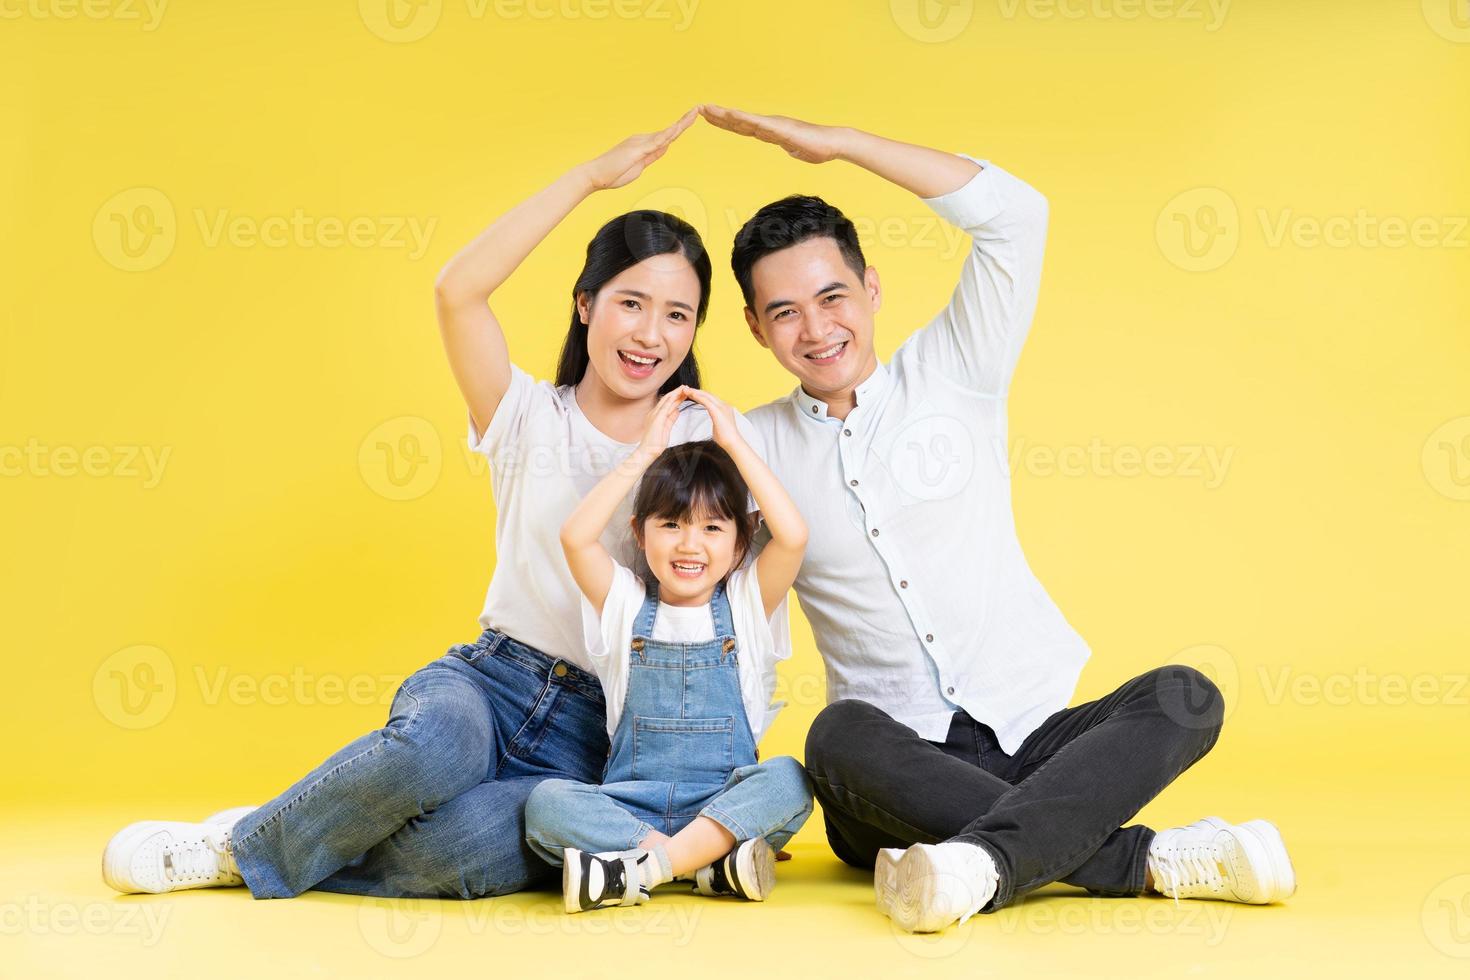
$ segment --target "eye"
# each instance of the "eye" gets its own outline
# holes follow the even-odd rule
[[[715,524],[710,524],[705,526],[704,531],[712,533],[720,533],[725,530],[722,526]]]
[[[787,314],[794,314],[795,310],[791,308],[785,308],[776,313],[773,317],[773,320],[779,320],[787,316]]]
[[[626,298],[622,301],[622,305],[626,308],[636,310],[641,308],[640,304],[635,300],[630,298]]]
[[[845,294],[839,293],[831,293],[824,297],[824,302],[834,300],[840,300],[845,298]]]
[[[670,317],[677,319],[681,321],[687,319],[686,315],[681,311],[674,311],[670,313]]]
[[[659,524],[659,527],[663,529],[670,529],[677,530],[679,526],[677,521],[671,520],[665,520]]]

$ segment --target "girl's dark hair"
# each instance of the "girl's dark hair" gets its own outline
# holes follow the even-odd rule
[[[748,509],[749,490],[734,461],[725,450],[711,440],[683,443],[666,449],[644,473],[633,505],[634,527],[641,548],[645,523],[649,518],[686,519],[694,515],[712,516],[731,521],[735,529],[735,559],[732,569],[740,567],[749,553],[756,530],[756,515]]]
[[[700,293],[695,319],[696,328],[702,323],[707,312],[711,282],[711,261],[700,236],[692,226],[676,216],[656,210],[638,210],[615,217],[602,226],[588,244],[585,264],[572,290],[571,324],[560,354],[555,382],[559,386],[572,386],[580,382],[590,363],[587,347],[588,325],[581,322],[576,306],[577,298],[585,293],[592,299],[607,282],[629,268],[654,255],[680,253],[690,262],[699,281]],[[692,346],[686,358],[660,389],[659,395],[681,386],[700,387],[700,375]]]

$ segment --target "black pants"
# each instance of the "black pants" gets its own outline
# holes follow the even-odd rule
[[[930,742],[868,702],[848,699],[832,703],[818,715],[807,737],[806,760],[834,852],[848,864],[871,869],[880,848],[954,840],[977,844],[989,850],[1001,875],[996,893],[986,910],[996,911],[1028,891],[1058,880],[1104,895],[1136,895],[1143,891],[1147,851],[1154,832],[1145,826],[1121,826],[1216,743],[1223,715],[1223,699],[1213,682],[1192,667],[1167,666],[1139,676],[1102,699],[1055,712],[1011,756],[1001,750],[990,728],[959,711],[944,743]]]

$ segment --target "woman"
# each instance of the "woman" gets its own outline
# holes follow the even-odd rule
[[[485,633],[411,675],[397,692],[386,726],[349,744],[275,799],[258,809],[227,811],[201,823],[152,821],[130,825],[115,836],[104,853],[103,878],[121,892],[153,892],[244,883],[256,898],[293,896],[310,888],[367,895],[476,897],[514,892],[553,873],[524,843],[523,805],[532,788],[549,776],[599,782],[608,752],[603,695],[587,659],[580,630],[579,594],[558,544],[558,530],[585,493],[639,441],[645,419],[663,392],[700,383],[691,342],[708,306],[711,264],[695,229],[671,215],[642,210],[614,218],[595,235],[573,292],[573,313],[554,385],[536,382],[510,362],[504,333],[486,302],[548,233],[592,192],[625,186],[659,158],[696,117],[693,110],[661,132],[635,136],[563,176],[501,217],[448,263],[435,284],[438,316],[452,371],[469,409],[471,446],[491,458],[497,504],[497,561],[480,621]],[[687,401],[670,439],[675,443],[709,438],[712,430],[705,410]],[[627,518],[614,521],[604,544],[626,562],[636,553]]]

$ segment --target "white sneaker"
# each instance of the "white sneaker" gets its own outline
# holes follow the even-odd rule
[[[875,891],[878,908],[903,930],[911,932],[937,932],[956,922],[962,924],[984,907],[994,895],[998,884],[998,872],[989,853],[979,846],[955,841],[933,844],[916,844],[904,850],[882,849],[875,863]]]
[[[240,819],[257,809],[257,807],[249,806],[241,806],[220,811],[204,818],[204,823],[215,824],[232,828]]]
[[[1155,889],[1172,898],[1205,898],[1253,904],[1267,904],[1288,898],[1295,890],[1295,874],[1279,830],[1267,820],[1254,820],[1235,826],[1217,817],[1207,817],[1193,824],[1158,832],[1150,846],[1147,861]]]
[[[723,896],[732,895],[752,901],[763,901],[772,893],[775,882],[775,852],[764,838],[758,837],[741,842],[722,858],[698,870],[694,875],[695,891],[705,896]]]
[[[242,885],[243,881],[230,853],[230,829],[218,824],[156,821],[146,821],[130,825],[119,832],[109,842],[103,854],[102,873],[105,884],[122,893],[164,893],[183,889]]]

